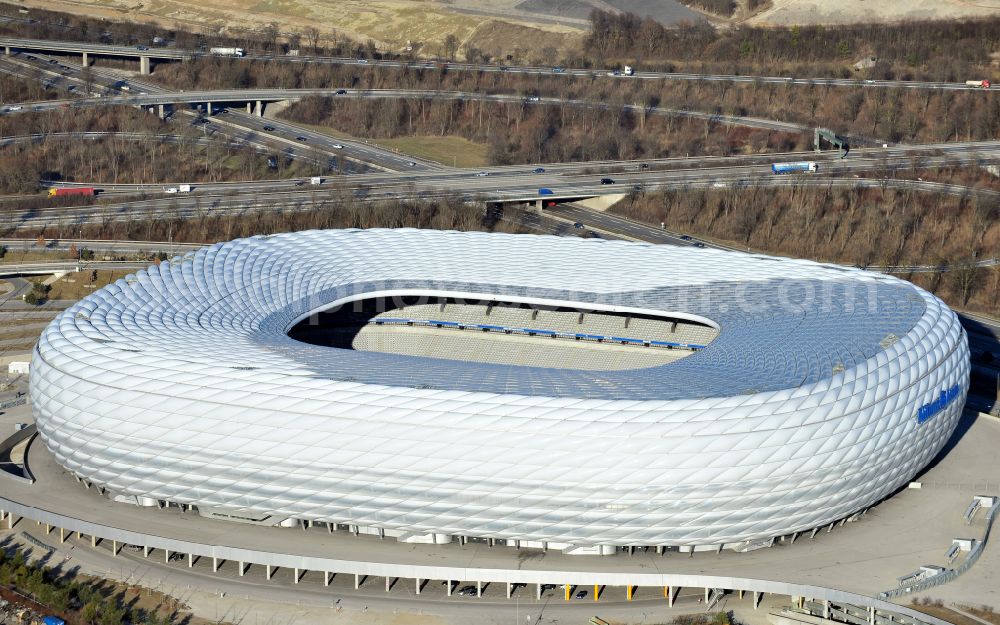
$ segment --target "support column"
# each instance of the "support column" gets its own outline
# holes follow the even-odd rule
[[[147,545],[143,545],[143,556],[147,558],[148,558],[149,553],[150,549]]]
[[[360,585],[360,576],[356,572],[355,576],[354,587],[355,590],[359,589]]]
[[[212,567],[213,573],[217,573],[219,565],[218,558],[216,557],[212,557]]]
[[[534,205],[536,212],[541,213],[543,209],[543,203],[542,199],[536,199]]]
[[[420,595],[421,589],[421,580],[420,578],[416,578],[415,583],[415,593],[416,595]]]
[[[45,524],[45,531],[46,535],[49,535],[50,534],[52,530],[52,526],[49,524]]]
[[[266,565],[266,580],[271,580],[273,574],[273,570],[272,565],[267,564],[269,565]]]
[[[754,591],[753,604],[754,610],[758,609],[762,595],[762,593],[758,591]]]
[[[12,512],[7,514],[8,528],[9,529],[13,529],[15,523],[13,514]]]
[[[710,597],[710,589],[706,587],[704,590],[704,600],[706,605],[708,604]]]
[[[632,601],[633,599],[634,588],[636,588],[632,585],[631,584],[627,585],[627,601]]]
[[[97,537],[94,535],[92,535],[91,538],[91,544],[92,548],[96,548],[97,544]]]
[[[539,583],[540,584],[536,584],[536,601],[540,601],[541,600],[542,588],[541,590],[542,585]]]
[[[192,553],[189,553],[187,558],[188,562],[188,566],[189,568],[193,568],[194,557]],[[241,568],[241,573],[240,573],[242,576],[242,565]]]
[[[391,586],[391,582],[392,578],[388,576],[386,576],[385,581],[385,591],[389,593]]]
[[[89,60],[88,53],[83,51],[82,56],[82,66],[86,67],[89,66]]]
[[[875,608],[874,606],[870,606],[868,612],[869,610],[869,625],[875,625],[876,622],[875,617]]]
[[[250,102],[247,102],[246,105],[246,112],[248,115],[252,113],[252,106]]]
[[[256,103],[256,107],[255,112],[256,116],[261,117],[263,117],[263,113],[264,109],[262,100],[257,100]]]
[[[119,551],[117,544],[117,541],[113,540],[112,543],[112,548],[113,556],[117,556]]]
[[[65,534],[65,529],[61,527],[60,528],[60,543],[64,543],[66,539]]]
[[[679,592],[679,586],[675,586],[671,587],[668,587],[668,607],[673,607],[674,605],[675,599]]]
[[[245,564],[242,560],[238,562],[239,572],[239,577],[243,577],[246,569]]]
[[[452,594],[453,583],[451,579],[447,580],[447,596],[451,598]]]
[[[506,598],[509,599],[511,598],[512,590],[512,583],[507,581],[506,586]]]
[[[823,618],[829,620],[830,618],[830,604],[829,600],[825,599],[823,601]]]
[[[6,56],[10,56],[11,54],[11,50],[10,46],[5,46],[5,54]]]
[[[300,572],[298,568],[294,568],[293,571],[293,583],[298,584],[300,576]]]
[[[164,561],[165,563],[169,563],[170,551],[169,549],[164,549]]]
[[[140,75],[147,75],[151,74],[150,57],[146,56],[140,56]]]
[[[161,120],[166,118],[166,111],[165,106],[164,104],[160,104],[158,105],[157,106],[157,110],[158,116]]]
[[[477,598],[481,598],[482,596],[482,583],[481,581],[477,581]]]
[[[210,102],[206,102],[205,109],[205,117],[211,117],[212,113],[212,103]]]
[[[593,589],[593,599],[595,602],[599,601],[600,591],[600,587],[598,584],[594,584]]]
[[[570,600],[571,589],[571,585],[569,584],[564,584],[564,598],[565,602]]]

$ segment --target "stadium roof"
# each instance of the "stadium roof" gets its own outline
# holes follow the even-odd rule
[[[169,360],[188,373],[207,368],[217,375],[249,380],[258,375],[302,376],[397,387],[603,400],[671,400],[729,396],[796,388],[849,372],[858,364],[877,355],[912,330],[926,309],[921,292],[903,281],[878,274],[809,262],[706,249],[560,237],[408,230],[317,231],[244,239],[208,247],[140,272],[80,302],[62,323],[76,323],[78,331],[62,335],[90,337],[121,361]],[[667,365],[635,370],[593,371],[488,364],[321,347],[292,340],[286,333],[296,321],[335,302],[398,293],[454,294],[516,301],[576,303],[616,310],[650,311],[708,320],[722,331],[707,348]]]

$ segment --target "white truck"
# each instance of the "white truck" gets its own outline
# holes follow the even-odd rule
[[[323,183],[323,178],[319,176],[315,176],[310,178],[310,184],[313,185],[319,185]]]
[[[243,48],[220,47],[214,47],[209,50],[210,54],[218,56],[241,57],[245,57],[245,52]]]
[[[178,187],[178,191],[181,193],[190,193],[192,188],[190,184],[180,184]]]
[[[632,66],[626,65],[625,65],[623,69],[622,74],[624,76],[633,76],[634,74],[634,70]]]

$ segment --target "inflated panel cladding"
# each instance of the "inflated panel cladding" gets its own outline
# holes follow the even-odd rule
[[[968,347],[957,317],[935,297],[895,278],[807,262],[664,246],[542,237],[403,230],[307,232],[234,241],[187,254],[95,293],[57,317],[40,339],[31,367],[31,393],[40,433],[61,464],[80,476],[121,492],[201,505],[406,530],[589,544],[716,544],[763,538],[824,525],[870,505],[904,484],[938,452],[956,426],[968,383]],[[511,295],[697,314],[718,323],[723,332],[708,348],[675,363],[632,372],[594,372],[491,365],[319,348],[294,342],[284,334],[291,321],[335,298],[387,289]],[[933,418],[918,425],[917,410],[956,385],[961,395]],[[885,348],[879,343],[890,333],[899,339]]]

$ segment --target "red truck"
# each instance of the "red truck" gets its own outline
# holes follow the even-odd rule
[[[991,81],[984,79],[982,80],[968,80],[965,84],[970,87],[987,89],[991,88]]]
[[[89,187],[74,187],[72,188],[52,188],[48,190],[48,197],[67,196],[93,196],[97,194],[95,188]]]

